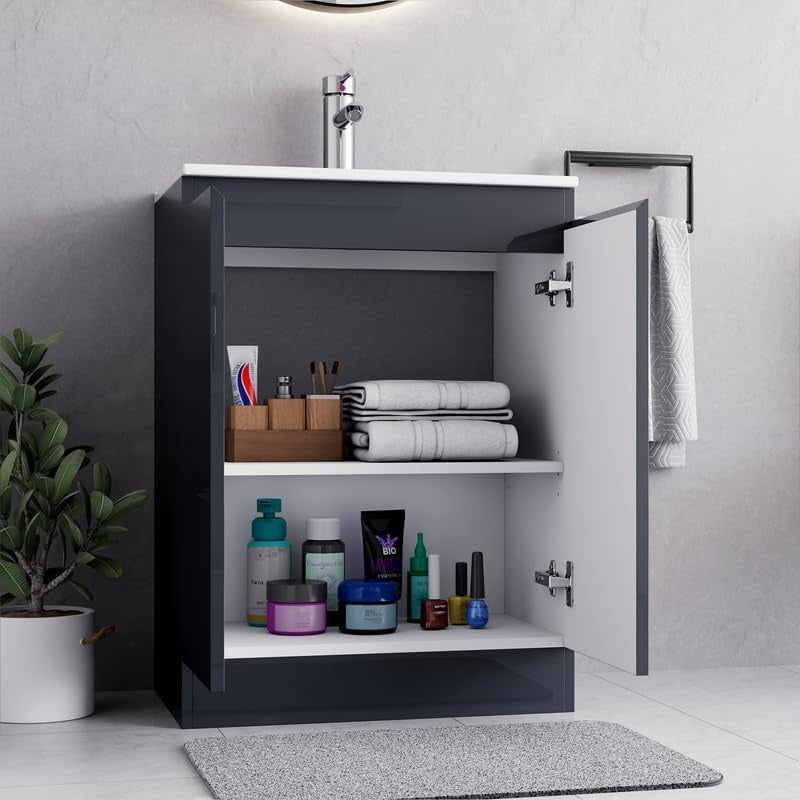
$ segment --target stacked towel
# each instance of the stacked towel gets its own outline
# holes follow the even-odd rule
[[[343,405],[363,409],[389,411],[429,410],[433,411],[463,409],[469,410],[500,409],[507,407],[510,400],[510,390],[505,384],[491,381],[468,381],[396,380],[375,380],[342,385],[334,391],[342,395]]]
[[[365,461],[494,460],[515,457],[518,447],[518,438],[515,426],[506,424],[513,416],[508,406],[511,393],[505,384],[487,381],[472,382],[387,380],[347,384],[336,389],[342,398],[344,420],[349,431],[354,458]]]

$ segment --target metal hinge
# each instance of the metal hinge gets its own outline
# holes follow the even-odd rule
[[[571,560],[566,562],[566,569],[564,577],[560,576],[557,570],[555,560],[551,560],[547,572],[535,571],[535,582],[547,588],[552,596],[555,596],[558,589],[566,589],[566,605],[571,608],[574,603],[574,564]]]
[[[573,262],[567,262],[566,267],[566,275],[564,280],[557,279],[555,270],[550,270],[548,280],[535,283],[535,295],[546,294],[549,298],[550,305],[555,307],[557,295],[562,291],[566,294],[566,307],[573,307],[574,292],[573,285]]]

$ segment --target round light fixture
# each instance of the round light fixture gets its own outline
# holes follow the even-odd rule
[[[284,0],[287,2],[304,5],[309,7],[316,6],[324,7],[329,10],[334,9],[346,10],[351,9],[361,9],[369,7],[374,7],[393,4],[400,0],[298,0]]]

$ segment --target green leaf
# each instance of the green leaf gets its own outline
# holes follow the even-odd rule
[[[98,522],[102,522],[108,518],[114,508],[114,503],[103,493],[95,490],[91,492],[90,497],[91,507],[93,515]]]
[[[84,515],[87,528],[91,525],[92,521],[91,502],[89,493],[85,486],[81,483],[78,483],[83,500],[84,510]]]
[[[13,451],[7,454],[0,465],[0,491],[5,490],[9,485],[10,481],[17,459],[17,453]]]
[[[88,601],[91,602],[93,601],[93,595],[90,589],[83,584],[79,582],[72,578],[67,578],[66,583],[70,585],[83,597]]]
[[[53,373],[49,375],[36,382],[29,380],[30,384],[35,384],[37,391],[41,393],[45,388],[61,378],[63,376],[58,373]]]
[[[97,556],[90,562],[89,566],[96,570],[106,577],[113,578],[118,578],[123,574],[123,570],[121,564],[113,558],[106,556]]]
[[[103,525],[96,530],[96,535],[115,535],[121,533],[127,532],[128,530],[127,526],[117,525]]]
[[[0,335],[0,345],[14,364],[21,366],[21,357],[14,343],[12,342],[4,336]]]
[[[38,395],[38,400],[42,400],[55,395],[58,393],[54,390],[50,390],[42,392]]]
[[[33,337],[28,331],[22,328],[17,328],[13,330],[13,336],[16,347],[19,353],[21,354],[33,344]]]
[[[13,387],[19,382],[17,378],[11,370],[4,364],[0,361],[0,380],[8,386],[13,392]]]
[[[90,552],[82,551],[77,555],[74,562],[78,565],[90,564],[96,559]]]
[[[74,482],[78,472],[82,465],[85,455],[84,450],[78,449],[70,453],[64,458],[56,471],[54,478],[55,484],[52,498],[55,502],[59,502],[70,490]]]
[[[107,517],[106,521],[110,522],[144,505],[147,501],[147,493],[143,490],[138,490],[127,494],[115,501],[112,513]]]
[[[99,462],[95,462],[93,469],[94,490],[102,493],[107,496],[110,496],[111,490],[111,475],[107,466]]]
[[[11,505],[13,497],[13,491],[11,487],[8,487],[4,490],[0,491],[0,516],[7,519],[11,512]]]
[[[45,515],[38,510],[29,520],[25,528],[24,539],[26,543],[35,533],[38,528],[44,528],[46,522]]]
[[[22,357],[22,368],[26,374],[32,372],[41,362],[48,348],[42,343],[35,343],[24,350]]]
[[[34,489],[30,489],[23,495],[16,505],[16,507],[12,516],[12,524],[21,529],[24,529],[24,517],[25,511],[30,500],[34,493]]]
[[[31,410],[28,415],[28,418],[33,421],[41,422],[45,424],[51,423],[59,420],[62,418],[57,413],[49,409],[39,407]]]
[[[32,483],[38,495],[34,498],[34,502],[41,505],[42,500],[50,501],[54,488],[54,479],[50,477],[38,474],[32,478]],[[49,513],[49,501],[48,506],[46,513]]]
[[[4,547],[8,550],[12,551],[19,550],[22,546],[24,538],[23,533],[15,525],[10,525],[0,529],[0,546]]]
[[[100,537],[96,537],[93,541],[90,547],[90,551],[94,554],[107,550],[118,544],[118,541],[110,538]]]
[[[27,384],[18,384],[15,388],[13,394],[13,406],[17,412],[24,413],[30,410],[36,401],[37,393],[34,387]]]
[[[56,444],[48,449],[40,458],[38,464],[39,471],[44,472],[48,472],[57,466],[64,456],[64,447],[60,444]]]
[[[36,369],[31,372],[27,379],[30,384],[35,385],[40,379],[44,377],[48,370],[52,369],[53,364],[41,364]]]
[[[9,390],[7,386],[1,383],[0,384],[0,403],[9,408],[13,407],[13,391]]]
[[[12,563],[5,561],[0,561],[0,582],[15,598],[26,599],[30,596],[30,588],[27,576],[21,567],[16,563]]]
[[[82,547],[85,542],[84,534],[77,522],[71,516],[62,516],[62,525],[69,533],[76,550]]]
[[[66,495],[57,503],[53,509],[53,517],[57,516],[61,513],[70,509],[74,509],[77,496],[79,491],[75,490]]]
[[[64,332],[60,331],[52,334],[38,341],[43,344],[48,348],[53,344],[60,339]]]
[[[40,438],[39,444],[41,453],[45,451],[54,445],[63,445],[65,441],[68,431],[68,426],[65,420],[59,417],[58,421],[51,421],[46,424]]]

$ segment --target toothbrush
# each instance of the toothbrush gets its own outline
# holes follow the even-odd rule
[[[310,369],[311,391],[312,394],[316,394],[316,381],[315,366],[315,362],[312,360],[310,363]]]
[[[325,375],[326,375],[327,370],[325,362],[319,360],[318,365],[318,369],[323,392],[323,394],[328,394]]]
[[[338,379],[338,374],[340,370],[341,362],[337,360],[333,362],[331,373],[333,377],[332,382],[330,388],[330,392],[333,393],[336,384]]]

